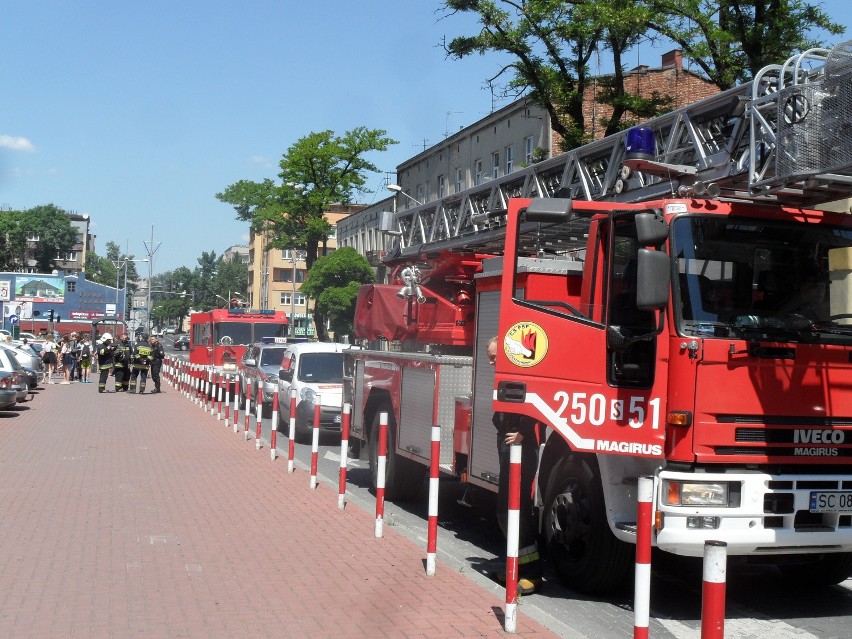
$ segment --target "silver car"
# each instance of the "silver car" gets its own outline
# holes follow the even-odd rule
[[[0,370],[13,373],[14,377],[12,383],[12,387],[16,392],[16,398],[18,402],[26,401],[30,392],[29,385],[26,374],[22,365],[10,351],[8,347],[0,347]]]
[[[12,352],[21,365],[32,370],[36,373],[36,380],[38,384],[43,383],[45,375],[45,366],[39,354],[31,345],[18,341],[0,343],[6,345],[6,347],[13,346]]]

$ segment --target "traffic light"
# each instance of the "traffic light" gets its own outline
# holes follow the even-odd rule
[[[57,314],[56,317],[56,323],[60,323],[61,319],[61,316]]]
[[[48,314],[49,321],[52,322],[54,321],[54,311],[53,309],[49,309]]]

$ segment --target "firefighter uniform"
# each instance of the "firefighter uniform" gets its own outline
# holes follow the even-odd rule
[[[115,392],[126,392],[129,386],[130,366],[132,351],[129,339],[126,335],[122,335],[121,340],[117,343],[113,356],[113,366],[115,381]]]
[[[151,377],[155,387],[152,393],[160,393],[160,373],[165,355],[164,347],[159,342],[157,336],[153,335],[150,338],[150,346],[152,350],[151,358]]]
[[[99,373],[98,392],[102,393],[106,392],[106,384],[113,367],[114,359],[113,357],[115,348],[112,342],[110,333],[104,333],[101,339],[102,340],[97,349]]]
[[[152,347],[147,341],[147,336],[141,335],[140,340],[133,349],[130,358],[130,366],[131,372],[129,393],[137,393],[137,378],[141,378],[139,384],[139,394],[144,393],[148,372],[152,359]]]

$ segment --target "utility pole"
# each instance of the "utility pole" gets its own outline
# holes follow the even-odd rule
[[[152,281],[154,256],[162,242],[154,243],[154,227],[152,224],[151,238],[150,242],[144,242],[148,259],[148,280],[146,320],[145,325],[147,334],[151,334],[151,303]]]

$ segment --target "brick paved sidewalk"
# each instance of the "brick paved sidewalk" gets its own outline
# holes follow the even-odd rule
[[[337,490],[323,484],[311,492],[303,470],[289,476],[284,458],[271,463],[267,450],[260,452],[168,386],[162,395],[97,394],[97,384],[47,385],[33,400],[13,411],[0,411],[0,562],[0,637],[309,637],[428,637],[502,637],[502,600],[443,564],[432,578],[424,576],[424,549],[385,526],[383,540],[374,538],[374,515],[350,503],[344,512],[337,509]],[[554,637],[552,633],[523,615],[523,603],[517,619],[519,637]]]

